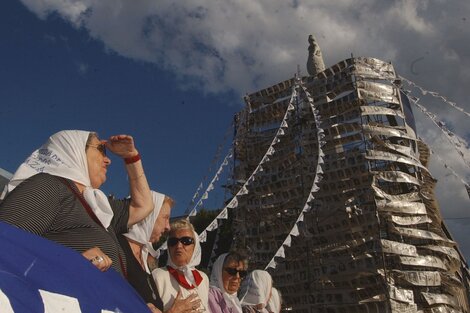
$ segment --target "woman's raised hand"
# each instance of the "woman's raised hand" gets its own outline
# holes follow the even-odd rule
[[[136,156],[139,153],[135,147],[133,137],[129,135],[125,135],[121,134],[123,135],[118,135],[112,136],[105,142],[108,149],[113,153],[120,157],[124,158],[128,158]]]

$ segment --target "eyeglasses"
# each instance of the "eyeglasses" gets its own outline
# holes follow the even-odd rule
[[[188,236],[187,236],[179,238],[173,237],[168,238],[168,245],[172,247],[173,246],[175,246],[180,242],[184,245],[186,246],[194,244],[194,242],[195,242],[193,238]]]
[[[232,276],[236,276],[238,272],[240,278],[242,278],[246,277],[247,273],[247,271],[245,270],[238,270],[234,268],[227,268],[229,267],[223,269],[228,273],[228,274]]]
[[[106,149],[106,145],[103,143],[97,145],[87,144],[87,146],[95,148],[104,156],[108,155],[107,154]]]

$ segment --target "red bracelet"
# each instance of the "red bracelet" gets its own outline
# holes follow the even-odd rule
[[[131,164],[136,162],[142,159],[141,158],[141,157],[139,153],[138,154],[132,157],[126,158],[124,158],[125,164]]]

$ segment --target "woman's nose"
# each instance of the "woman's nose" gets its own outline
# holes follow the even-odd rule
[[[111,159],[109,157],[105,156],[104,159],[105,164],[107,164],[109,166],[111,163]]]

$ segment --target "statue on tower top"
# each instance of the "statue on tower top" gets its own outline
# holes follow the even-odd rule
[[[313,35],[309,35],[308,40],[309,44],[308,51],[309,51],[307,63],[307,71],[309,75],[313,76],[325,70],[325,67],[323,59],[321,50]]]

